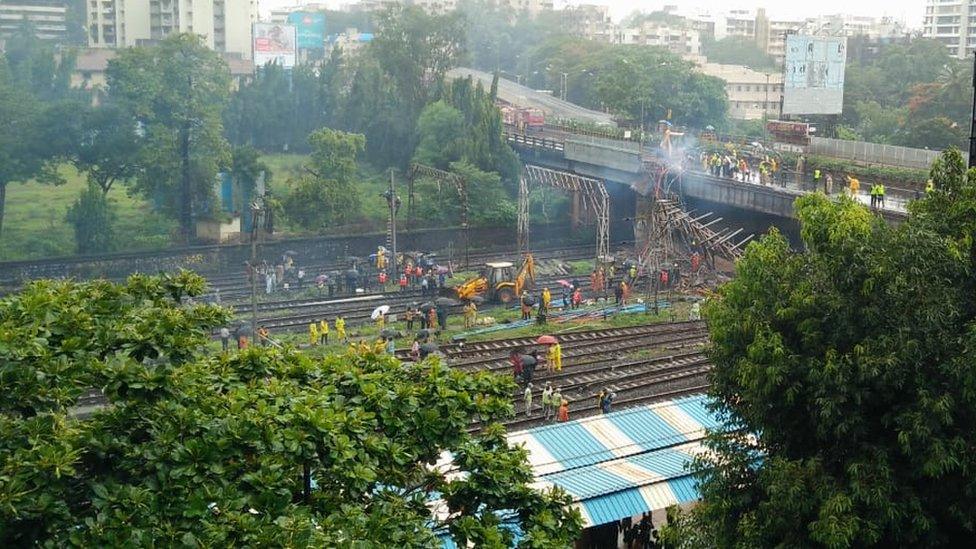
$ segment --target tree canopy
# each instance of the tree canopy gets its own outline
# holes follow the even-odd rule
[[[976,298],[973,275],[976,264],[976,170],[967,173],[958,150],[945,152],[931,170],[936,189],[928,198],[911,203],[909,220],[894,227],[850,199],[832,201],[819,193],[796,200],[805,252],[795,254],[776,232],[749,246],[732,279],[706,309],[712,340],[712,393],[736,435],[712,440],[713,455],[698,462],[703,500],[687,524],[687,544],[712,547],[817,546],[842,547],[964,546],[976,531],[972,506],[976,493],[976,432],[971,428],[976,418]]]
[[[255,349],[206,357],[205,347],[212,329],[228,321],[228,311],[189,300],[203,291],[205,281],[194,274],[155,277],[133,276],[126,284],[37,281],[20,293],[0,300],[0,370],[6,383],[0,404],[0,540],[6,546],[141,546],[146,544],[205,546],[339,546],[430,547],[438,535],[449,534],[461,545],[515,547],[514,530],[523,533],[518,547],[566,547],[578,534],[582,520],[562,491],[534,491],[524,449],[509,447],[495,420],[513,413],[511,380],[485,373],[467,374],[434,362],[405,363],[366,347],[342,355],[316,360],[294,350]],[[91,387],[101,387],[108,403],[83,419],[74,416],[79,396]],[[475,417],[487,426],[478,436],[467,430]]]
[[[760,48],[754,39],[736,36],[731,36],[718,40],[706,40],[702,42],[702,53],[710,63],[743,65],[758,71],[777,71],[775,59]]]
[[[217,171],[229,162],[229,147],[223,135],[221,114],[230,92],[230,73],[220,55],[206,47],[201,37],[193,34],[174,34],[161,41],[159,46],[127,48],[109,63],[107,74],[111,95],[144,129],[145,137],[139,160],[143,168],[134,184],[139,192],[160,202],[164,209],[179,220],[184,239],[191,239],[195,233],[194,220],[195,210],[206,212]]]

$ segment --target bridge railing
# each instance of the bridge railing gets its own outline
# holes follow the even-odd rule
[[[504,136],[509,143],[520,146],[562,152],[564,151],[564,143],[560,140],[552,139],[528,134],[504,132]]]

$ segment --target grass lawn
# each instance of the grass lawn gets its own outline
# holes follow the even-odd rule
[[[646,313],[612,315],[606,319],[590,319],[551,323],[543,326],[533,324],[522,327],[475,335],[465,338],[470,342],[497,339],[532,337],[547,334],[557,335],[574,331],[624,327],[654,323],[664,323],[672,320],[671,311],[663,310],[657,315]],[[334,319],[330,319],[330,344],[310,347],[308,333],[271,333],[272,337],[283,344],[301,347],[308,353],[314,356],[322,356],[344,352],[349,345],[335,340]],[[378,327],[372,324],[347,325],[347,335],[352,343],[376,341],[379,331]],[[479,310],[479,318],[489,316],[495,319],[496,323],[518,320],[521,312],[516,308],[508,309],[497,307]],[[450,342],[453,337],[463,332],[463,319],[460,314],[452,314],[448,320],[448,329],[436,338],[443,343]],[[397,341],[397,348],[410,347],[414,334],[406,331],[404,322],[400,321],[387,326],[401,331],[405,336]],[[682,321],[688,319],[690,304],[682,301],[673,303],[674,320]],[[219,343],[214,343],[212,347],[215,351],[219,349]]]
[[[34,182],[8,184],[3,234],[0,238],[0,260],[32,259],[71,255],[75,253],[74,231],[65,219],[66,212],[86,185],[85,177],[66,164],[60,171],[67,181],[65,185],[55,186],[45,185]],[[177,224],[153,212],[141,197],[129,197],[122,185],[115,185],[109,194],[117,215],[115,230],[118,251],[154,249],[165,248],[169,243]]]

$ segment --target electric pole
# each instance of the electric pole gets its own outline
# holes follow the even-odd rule
[[[390,174],[390,185],[388,193],[389,195],[388,200],[390,208],[391,232],[391,259],[390,263],[391,267],[391,278],[396,282],[398,281],[397,254],[397,237],[396,216],[399,205],[399,199],[395,192],[395,178],[393,169],[391,167]]]
[[[260,198],[256,198],[251,205],[251,292],[251,342],[256,344],[257,316],[257,241],[260,229],[260,224],[261,203]]]

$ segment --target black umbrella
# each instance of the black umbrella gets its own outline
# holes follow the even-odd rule
[[[431,336],[434,332],[433,330],[425,329],[417,331],[417,339],[425,339]]]
[[[419,308],[420,311],[426,313],[430,311],[431,309],[436,308],[434,304],[430,302],[426,302],[422,304],[421,304]]]
[[[535,298],[531,296],[529,296],[525,298],[524,297],[523,302],[527,305],[532,306],[536,304],[537,302]]]
[[[355,269],[350,269],[345,271],[345,276],[350,278],[357,277],[359,276],[359,272]]]
[[[432,353],[438,351],[439,348],[437,344],[433,343],[426,343],[420,346],[420,351],[426,353]]]
[[[398,331],[394,329],[383,329],[380,334],[384,339],[390,339],[400,337],[400,335]]]
[[[449,298],[445,297],[441,297],[436,299],[434,303],[439,307],[447,307],[454,306],[458,305],[459,301]]]
[[[479,305],[483,303],[486,299],[482,296],[478,295],[471,298],[470,300]]]

